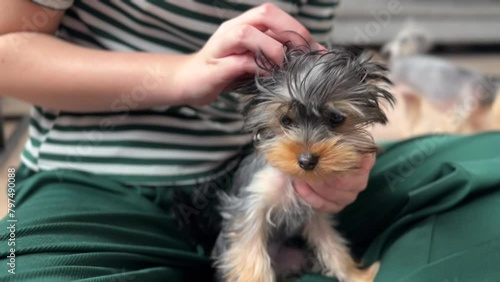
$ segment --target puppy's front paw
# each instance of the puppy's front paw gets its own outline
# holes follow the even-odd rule
[[[240,242],[233,244],[229,250],[224,255],[219,265],[225,282],[275,282],[275,275],[271,265],[271,261],[266,249],[255,240],[254,244],[243,244]]]
[[[365,269],[357,269],[351,273],[348,273],[347,276],[346,282],[374,282],[380,267],[380,263],[379,262],[375,262],[369,267]]]
[[[261,262],[257,261],[256,260],[256,264],[252,264],[244,265],[238,267],[226,275],[227,279],[225,280],[228,282],[275,282],[275,277],[274,273],[271,268]]]

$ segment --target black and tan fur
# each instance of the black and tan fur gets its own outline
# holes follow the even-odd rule
[[[288,49],[283,65],[277,66],[264,59],[259,61],[266,73],[256,77],[255,82],[242,88],[242,92],[253,93],[244,97],[244,107],[245,129],[255,135],[256,152],[244,159],[236,173],[231,194],[222,196],[221,212],[223,219],[223,227],[214,251],[218,276],[222,281],[255,282],[269,282],[283,280],[291,273],[306,268],[300,265],[288,271],[275,272],[277,264],[269,253],[270,245],[280,245],[289,238],[298,235],[305,239],[307,246],[303,252],[315,261],[320,271],[327,276],[335,277],[344,282],[372,282],[378,269],[378,263],[365,270],[361,269],[351,256],[345,240],[332,226],[331,215],[315,210],[297,195],[292,186],[292,178],[302,179],[310,183],[319,182],[335,173],[340,173],[356,169],[363,155],[375,152],[377,148],[371,136],[365,129],[370,124],[388,122],[381,106],[385,103],[391,104],[395,101],[388,91],[389,81],[386,77],[386,68],[359,51],[339,48],[329,51],[315,51],[306,46]]]

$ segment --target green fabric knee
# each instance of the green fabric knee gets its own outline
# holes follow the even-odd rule
[[[369,186],[359,197],[357,201],[338,215],[339,228],[352,243],[353,252],[363,259],[365,265],[380,259],[382,266],[376,282],[413,282],[498,281],[500,260],[500,222],[497,218],[500,208],[500,132],[471,136],[427,136],[390,144],[379,157],[371,175]],[[161,188],[129,187],[102,177],[74,171],[28,173],[16,183],[18,187],[16,198],[16,275],[8,274],[7,258],[10,250],[5,242],[9,238],[8,223],[5,219],[0,222],[0,281],[211,281],[212,269],[206,246],[191,236],[192,230],[186,234],[179,226],[179,203],[192,201],[195,187],[165,187]],[[203,224],[204,215],[215,213],[209,200],[202,205],[189,206],[199,213],[187,213],[188,219],[181,217],[188,226]],[[330,281],[316,273],[302,276],[298,281]]]

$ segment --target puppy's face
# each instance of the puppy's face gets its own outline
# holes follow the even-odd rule
[[[246,129],[254,133],[256,137],[256,146],[265,156],[269,164],[289,175],[311,182],[320,181],[329,174],[351,170],[357,167],[363,154],[375,152],[377,148],[365,127],[373,123],[386,123],[387,119],[379,104],[383,101],[393,104],[393,96],[385,89],[389,82],[385,76],[385,67],[370,61],[370,57],[340,48],[329,52],[294,49],[288,52],[285,65],[270,69],[270,75],[258,77],[255,84],[257,94],[245,96],[246,102],[244,112]]]

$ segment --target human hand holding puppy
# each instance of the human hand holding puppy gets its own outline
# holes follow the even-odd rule
[[[369,175],[371,170],[375,163],[376,158],[374,154],[369,154],[362,159],[359,167],[357,170],[339,175],[333,175],[323,183],[315,184],[309,184],[303,181],[299,180],[294,181],[294,186],[295,190],[300,196],[304,200],[314,208],[322,211],[336,213],[340,211],[355,201],[359,193],[363,191],[367,186]]]

